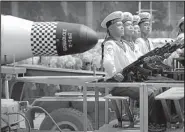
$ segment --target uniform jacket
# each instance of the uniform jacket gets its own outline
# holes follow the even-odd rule
[[[133,50],[130,45],[127,41],[125,41],[123,40],[124,45],[125,43],[126,51],[126,55],[129,60],[129,62],[130,64],[137,60],[141,55],[142,57],[142,54],[139,47],[137,47],[139,46],[134,44]]]
[[[183,52],[183,50],[181,49],[177,49],[176,51],[171,54],[168,58],[164,60],[164,63],[170,66],[173,66],[173,58],[179,58],[180,57],[178,53],[179,52]],[[184,33],[180,33],[177,37],[177,39],[182,38],[184,38]]]
[[[104,43],[104,58],[103,65],[105,69],[105,71],[108,75],[108,77],[112,77],[113,76],[118,72],[119,72],[124,68],[130,63],[126,55],[126,49],[124,45],[120,42],[117,42],[113,40],[109,40]]]
[[[137,40],[136,38],[136,42],[135,42],[137,46],[138,44],[138,48],[139,47],[141,52],[143,55],[154,49],[154,47],[152,41],[149,39],[148,38],[146,42],[143,38],[138,38]]]

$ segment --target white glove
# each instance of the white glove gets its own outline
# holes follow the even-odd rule
[[[119,82],[123,81],[124,77],[121,73],[118,73],[114,75],[114,79],[118,81]]]

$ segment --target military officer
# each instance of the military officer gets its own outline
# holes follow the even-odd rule
[[[134,28],[133,25],[133,15],[129,12],[123,12],[123,21],[122,19],[124,30],[124,35],[122,36],[122,40],[125,45],[125,46],[127,50],[127,52],[126,52],[128,59],[129,57],[130,64],[137,60],[142,54],[139,47],[137,46],[139,45],[135,45],[135,43],[133,41]]]
[[[173,58],[177,58],[181,56],[185,56],[183,55],[184,53],[184,48],[182,49],[178,49],[174,52],[166,59],[165,58],[164,63],[170,66],[173,66]],[[179,41],[184,39],[184,17],[182,17],[178,22],[176,29],[177,27],[177,34],[178,32],[176,40],[180,40]]]
[[[140,18],[140,22],[138,24],[140,28],[141,32],[141,37],[137,39],[136,40],[136,44],[139,46],[142,53],[143,54],[145,54],[150,51],[154,49],[154,47],[150,39],[148,39],[149,35],[151,31],[151,22],[152,22],[151,18],[151,14],[147,12],[143,12],[139,14]]]
[[[102,22],[101,25],[103,28],[107,29],[107,32],[108,36],[103,43],[104,43],[104,53],[102,53],[104,56],[103,61],[103,65],[105,69],[105,73],[106,71],[108,73],[108,77],[112,77],[114,76],[116,80],[120,80],[119,81],[123,79],[123,76],[120,74],[115,74],[120,71],[130,63],[127,62],[129,62],[126,56],[126,49],[124,45],[122,44],[121,40],[121,36],[125,35],[124,34],[124,30],[122,20],[123,13],[120,11],[115,11],[107,16]]]
[[[102,21],[101,26],[106,29],[107,29],[107,36],[108,36],[104,41],[102,47],[105,50],[102,50],[102,59],[104,69],[108,76],[107,76],[108,78],[113,77],[114,77],[114,79],[120,82],[121,81],[125,78],[123,76],[121,73],[117,73],[119,72],[129,64],[129,61],[126,55],[126,48],[123,44],[120,37],[124,35],[124,30],[122,21],[123,17],[123,12],[121,11],[115,11],[110,14]],[[116,113],[116,114],[118,121],[118,126],[120,126],[121,119],[122,117],[120,113],[121,113],[118,107],[120,107],[119,106],[115,100],[112,100],[113,108]],[[113,89],[109,89],[111,94],[111,92],[114,88]]]

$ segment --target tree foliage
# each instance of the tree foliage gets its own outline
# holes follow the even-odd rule
[[[167,15],[167,7],[163,5],[165,4],[167,4],[161,1],[156,1],[158,2],[152,2],[152,6],[154,10],[158,10],[157,11],[153,13],[154,17],[154,21],[155,21],[153,24],[153,28],[157,30],[161,29],[159,30],[165,30],[167,27],[168,26],[164,23],[163,22],[164,18],[165,19]]]

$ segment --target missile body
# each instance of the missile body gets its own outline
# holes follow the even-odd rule
[[[17,61],[23,60],[35,56],[60,56],[72,54],[82,53],[93,48],[96,44],[98,40],[96,32],[86,26],[79,24],[60,22],[35,22],[11,16],[7,16],[1,15],[1,64],[5,64],[12,63],[14,60]]]

